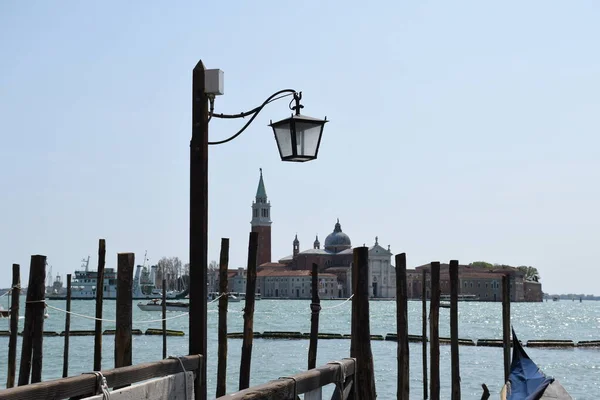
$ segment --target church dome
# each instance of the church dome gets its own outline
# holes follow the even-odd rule
[[[326,237],[325,242],[325,250],[331,251],[337,253],[337,252],[351,248],[351,241],[348,235],[342,232],[341,226],[338,219],[333,232]]]

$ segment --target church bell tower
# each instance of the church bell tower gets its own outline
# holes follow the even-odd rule
[[[252,205],[252,209],[251,232],[259,232],[258,241],[257,265],[259,266],[265,263],[271,262],[271,226],[272,222],[270,218],[270,210],[271,206],[268,200],[263,179],[262,168],[260,170],[260,177],[256,194],[255,199]]]

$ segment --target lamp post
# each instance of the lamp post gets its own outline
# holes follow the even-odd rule
[[[271,124],[282,161],[304,162],[316,159],[323,129],[327,119],[321,120],[301,115],[300,111],[303,107],[300,103],[302,95],[294,90],[285,89],[275,93],[266,99],[263,104],[247,112],[231,115],[213,113],[215,93],[206,93],[206,69],[200,60],[193,70],[192,95],[192,136],[190,144],[190,211],[189,230],[190,291],[189,330],[189,354],[203,354],[203,360],[200,372],[195,381],[195,400],[206,400],[207,396],[206,384],[207,380],[206,364],[207,346],[207,294],[208,238],[208,145],[216,145],[226,143],[236,138],[249,126],[264,107],[271,102],[283,97],[294,95],[289,107],[296,112],[290,117]],[[227,139],[214,142],[208,141],[208,124],[212,117],[230,119],[241,118],[251,116],[249,120],[238,132]]]

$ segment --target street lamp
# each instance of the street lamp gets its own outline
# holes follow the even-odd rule
[[[214,113],[214,103],[215,95],[222,94],[222,72],[217,70],[206,70],[203,64],[200,60],[193,70],[192,95],[192,136],[190,144],[190,217],[189,226],[190,232],[189,253],[190,261],[189,354],[202,354],[203,358],[200,374],[196,376],[195,393],[195,400],[206,400],[207,396],[206,384],[207,380],[206,368],[207,342],[207,294],[208,238],[208,145],[218,145],[231,141],[240,135],[253,121],[266,105],[282,97],[293,96],[289,109],[296,111],[291,117],[271,124],[282,161],[304,162],[316,159],[324,126],[328,119],[321,120],[301,115],[300,111],[303,107],[300,103],[302,94],[292,89],[285,89],[272,94],[259,106],[249,111],[231,115]],[[208,142],[208,123],[213,118],[235,119],[252,116],[237,133],[226,139],[220,141]],[[199,383],[205,386],[200,390]]]

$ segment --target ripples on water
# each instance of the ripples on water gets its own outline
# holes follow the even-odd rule
[[[512,322],[521,340],[544,339],[600,340],[600,302],[582,302],[561,301],[538,303],[515,303],[511,304]],[[559,380],[575,399],[600,399],[600,349],[525,349],[543,371]],[[253,347],[251,385],[304,371],[307,366],[308,340],[275,340],[255,339]],[[479,399],[482,393],[481,384],[486,382],[494,398],[498,398],[503,378],[502,348],[460,347],[460,353],[462,399]],[[255,331],[310,331],[310,318],[309,301],[262,300],[257,302],[254,320]],[[459,337],[469,339],[502,338],[501,303],[464,302],[459,304]],[[396,342],[372,341],[378,399],[388,400],[396,397]],[[326,309],[342,301],[323,301],[320,319],[320,333],[350,333],[350,302],[334,309]],[[93,361],[93,337],[71,337],[69,375],[92,371]],[[43,380],[58,378],[62,375],[63,337],[44,337]],[[395,302],[389,301],[370,302],[371,319],[371,334],[383,334],[395,332]],[[208,388],[210,398],[214,397],[216,383],[217,323],[217,303],[208,304],[209,311]],[[141,335],[133,337],[133,363],[159,360],[162,355],[162,337]],[[350,340],[319,340],[317,365],[349,356]],[[411,398],[422,398],[422,352],[420,343],[410,343]],[[241,343],[241,339],[229,339],[228,392],[237,390]],[[441,346],[440,358],[442,398],[450,398],[450,346]],[[242,332],[242,302],[229,304],[228,332]],[[409,302],[409,334],[421,334],[421,302]],[[189,337],[169,337],[169,355],[187,355]],[[113,368],[114,336],[103,336],[103,369]],[[49,309],[50,318],[45,321],[45,331],[64,331],[64,313]],[[92,316],[96,304],[92,301],[72,301],[72,311]],[[72,316],[71,330],[94,329],[94,321]],[[449,309],[440,309],[440,336],[449,336]],[[158,319],[161,313],[144,312],[134,305],[134,321]],[[187,331],[188,324],[187,317],[169,320],[167,328]],[[115,319],[115,301],[104,301],[104,319]],[[3,388],[6,382],[6,355],[0,355],[0,381]],[[144,324],[136,321],[134,329],[161,328],[161,323]],[[0,337],[0,347],[7,351],[8,337]],[[49,304],[59,308],[65,308],[65,301],[50,301]],[[8,320],[0,320],[0,330],[8,329]],[[114,323],[105,322],[102,329],[114,329]],[[18,356],[22,350],[19,340]],[[178,314],[168,313],[170,317]]]

